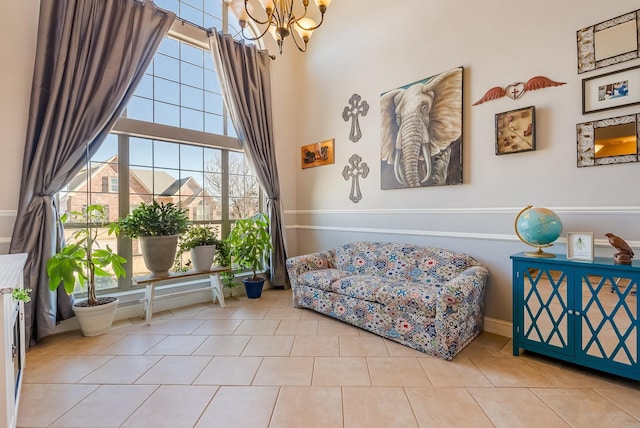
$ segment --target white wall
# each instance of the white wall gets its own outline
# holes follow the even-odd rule
[[[0,254],[8,253],[11,233],[13,228],[18,202],[22,162],[34,63],[39,9],[39,1],[35,0],[22,1],[5,1],[0,16],[0,56],[2,64],[0,68],[0,126],[2,132],[0,154],[0,168],[2,180],[2,195],[0,199]]]
[[[324,25],[314,33],[308,53],[299,55],[288,46],[286,52],[274,62],[273,73],[279,167],[283,183],[283,200],[286,210],[289,256],[330,248],[357,239],[423,243],[467,252],[488,265],[492,275],[486,294],[486,315],[500,320],[511,321],[511,284],[510,255],[529,248],[517,240],[512,227],[517,212],[528,204],[552,208],[561,216],[566,231],[593,231],[598,239],[596,253],[608,257],[612,252],[602,236],[608,230],[622,236],[635,245],[640,245],[640,196],[633,186],[640,180],[640,163],[586,168],[576,168],[576,124],[589,120],[640,112],[639,106],[586,115],[581,114],[581,79],[638,64],[638,60],[584,74],[577,75],[576,30],[640,8],[640,2],[613,0],[603,5],[601,0],[542,0],[537,2],[486,0],[481,2],[440,0],[409,0],[393,3],[377,0],[336,0],[330,5]],[[464,65],[463,185],[380,191],[380,120],[379,97],[382,92]],[[495,156],[494,114],[531,105],[536,107],[537,151]],[[487,89],[529,79],[540,74],[567,85],[528,92],[518,100],[504,98],[472,107]],[[336,164],[301,170],[299,154],[300,146],[335,137]],[[340,175],[351,154],[358,153],[372,170],[361,183],[363,198],[357,205],[348,200],[350,184]],[[340,117],[351,95],[357,92],[371,105],[367,115],[359,119],[364,137],[356,144],[348,140],[349,124]],[[562,254],[566,248],[560,243],[551,249]]]

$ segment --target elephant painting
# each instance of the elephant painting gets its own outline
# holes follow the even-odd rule
[[[461,152],[462,130],[462,90],[463,68],[459,67],[404,87],[384,93],[381,97],[381,179],[382,189],[433,186],[452,184],[460,184],[462,180],[462,156]]]

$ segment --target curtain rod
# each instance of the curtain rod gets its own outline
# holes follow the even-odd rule
[[[176,18],[175,19],[179,21],[182,25],[188,25],[203,31],[206,32],[207,36],[211,36],[214,32],[214,28],[206,28],[204,27],[189,21],[180,17],[176,16]],[[261,52],[263,51],[268,55],[270,59],[275,60],[276,56],[268,53],[268,50],[264,49],[265,50],[259,49],[257,50]]]

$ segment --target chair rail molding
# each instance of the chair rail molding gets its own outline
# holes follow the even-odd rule
[[[396,209],[293,209],[283,211],[287,215],[304,215],[313,214],[315,215],[340,214],[432,214],[436,215],[441,214],[483,214],[487,215],[496,214],[516,214],[522,210],[522,207],[464,207],[462,208],[418,208]],[[585,207],[546,207],[559,214],[580,215],[640,215],[640,206],[629,206],[607,207],[587,206]]]

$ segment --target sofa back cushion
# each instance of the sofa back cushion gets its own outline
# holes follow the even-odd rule
[[[439,287],[455,277],[467,268],[479,264],[474,258],[462,253],[457,253],[442,249],[411,244],[372,242],[352,242],[336,249],[335,254],[336,268],[355,274],[377,275],[396,280],[403,280],[431,285]]]

